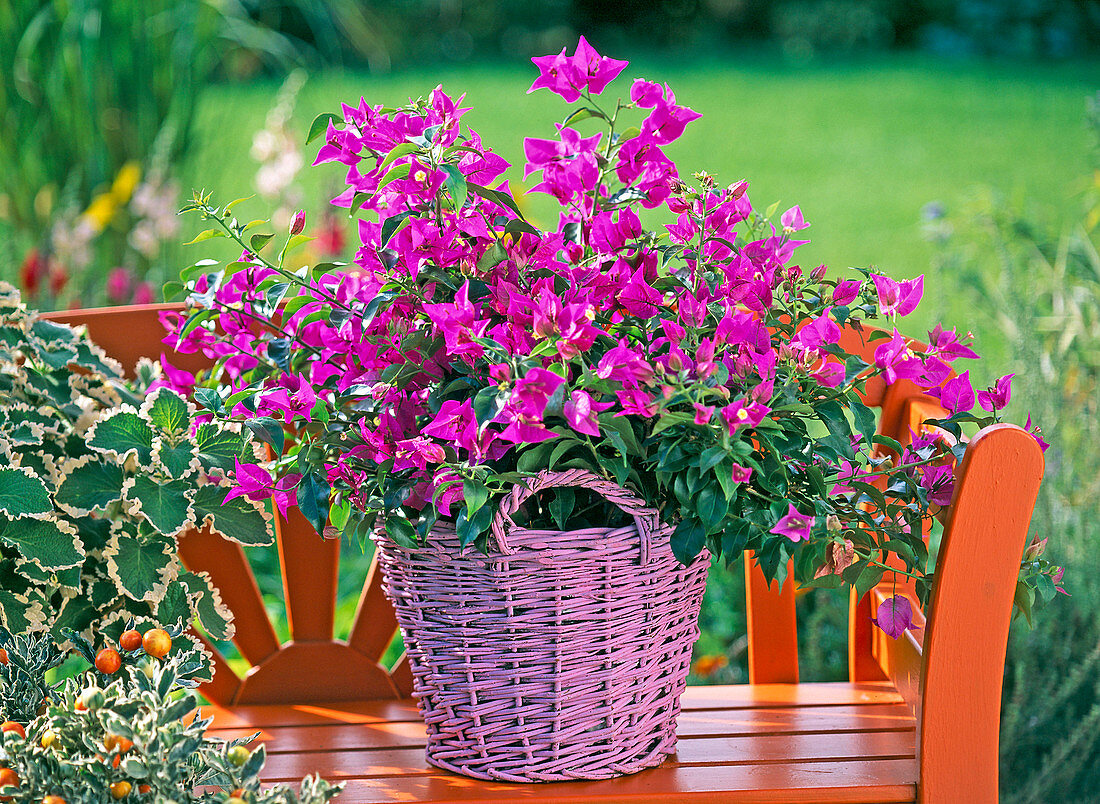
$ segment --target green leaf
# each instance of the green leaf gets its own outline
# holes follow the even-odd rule
[[[479,271],[486,271],[494,267],[508,258],[508,254],[505,248],[499,241],[495,241],[479,258],[477,262],[477,267]]]
[[[85,557],[85,551],[74,526],[67,522],[51,519],[30,519],[14,520],[0,516],[0,541],[14,548],[26,559],[47,570],[59,570],[80,565]]]
[[[509,393],[493,386],[481,389],[475,396],[472,405],[479,428],[483,428],[495,418],[503,409],[509,398]]]
[[[139,463],[144,467],[148,467],[151,461],[153,433],[147,422],[136,412],[131,409],[124,408],[98,421],[90,430],[87,445],[94,450],[110,455],[124,462],[131,454],[136,455]]]
[[[197,428],[195,439],[199,459],[205,468],[217,468],[227,471],[234,469],[235,465],[234,459],[243,457],[245,450],[245,440],[240,434],[224,430],[212,423],[203,423]],[[278,432],[282,433],[281,426]]]
[[[488,488],[483,484],[475,480],[467,479],[463,481],[463,494],[466,505],[467,516],[472,516],[484,505],[488,498]]]
[[[258,233],[251,236],[249,241],[250,245],[250,249],[254,254],[258,254],[270,240],[274,238],[274,233]]]
[[[320,474],[316,472],[308,472],[303,475],[297,489],[297,501],[299,509],[319,535],[323,534],[325,525],[328,519],[329,501],[331,488],[326,479]]]
[[[209,239],[220,237],[225,237],[225,233],[220,230],[214,229],[208,229],[201,232],[191,240],[183,244],[185,246],[199,243]]]
[[[885,446],[900,454],[902,451],[902,446],[898,441],[888,436],[876,434],[872,439],[872,443]]]
[[[401,157],[406,156],[419,151],[421,147],[408,141],[397,145],[392,149],[378,166],[379,171],[386,168],[389,165]]]
[[[398,514],[391,514],[386,518],[385,529],[388,536],[398,545],[410,549],[416,548],[418,544],[416,533],[412,525],[405,516]]]
[[[123,468],[117,464],[98,460],[98,456],[87,456],[87,459],[79,459],[68,464],[63,471],[64,476],[55,495],[56,504],[72,516],[84,516],[96,509],[102,509],[122,498],[122,486],[125,478]]]
[[[657,423],[651,431],[651,435],[655,435],[673,426],[690,422],[694,420],[693,414],[682,412],[670,412],[666,411],[660,417]]]
[[[866,444],[871,444],[874,437],[877,426],[875,414],[868,407],[857,400],[851,400],[850,410],[852,410],[853,416],[857,430],[863,438]]]
[[[671,535],[671,548],[678,561],[685,566],[689,565],[697,556],[705,544],[706,530],[703,524],[697,520],[690,518],[686,518],[680,521]]]
[[[412,214],[412,211],[405,211],[388,218],[383,223],[381,229],[380,246],[384,247],[395,233],[401,228]]]
[[[196,523],[209,528],[230,540],[246,546],[265,546],[274,543],[270,527],[271,516],[261,504],[253,502],[244,497],[238,497],[225,501],[230,488],[207,483],[197,489],[192,506]]]
[[[873,565],[868,563],[860,572],[853,585],[856,591],[856,597],[860,599],[880,582],[885,571],[884,567]]]
[[[154,456],[157,462],[167,473],[172,479],[179,479],[196,470],[198,464],[195,463],[196,453],[194,444],[188,439],[183,439],[174,444],[166,440],[158,442],[154,450]]]
[[[561,530],[566,530],[568,522],[575,505],[575,489],[567,487],[560,487],[555,490],[552,498],[549,503],[549,510],[554,521]]]
[[[222,602],[220,594],[213,585],[207,573],[184,572],[180,574],[178,581],[186,590],[191,605],[196,613],[203,628],[213,639],[221,641],[230,639],[235,631],[231,623],[234,616]]]
[[[287,255],[301,247],[306,243],[316,239],[310,236],[302,234],[297,234],[290,237],[282,252],[283,256]]]
[[[518,240],[520,235],[525,233],[539,236],[538,230],[530,224],[523,220],[517,219],[512,219],[506,224],[504,230],[504,234],[508,235],[512,235],[515,240]]]
[[[1014,596],[1014,604],[1024,615],[1029,625],[1033,626],[1032,617],[1032,609],[1034,601],[1034,591],[1022,580],[1017,581]]]
[[[0,586],[0,625],[15,633],[26,633],[44,624],[47,619],[46,612],[41,600],[37,596],[31,597],[27,595],[19,594]]]
[[[444,164],[441,167],[448,177],[445,183],[445,187],[453,199],[456,210],[461,210],[466,202],[468,193],[466,179],[457,165],[451,164]]]
[[[159,481],[150,475],[139,474],[127,482],[123,489],[125,498],[140,504],[140,512],[158,532],[167,535],[174,535],[184,528],[191,520],[192,512],[189,494],[193,487],[191,483],[181,480]]]
[[[307,137],[306,144],[308,145],[321,135],[326,134],[330,123],[337,124],[343,123],[343,119],[339,116],[331,113],[323,113],[316,116],[311,124]]]
[[[281,423],[271,417],[259,417],[245,422],[245,426],[261,441],[271,446],[277,456],[282,454],[285,442],[285,435]]]
[[[561,125],[566,126],[571,126],[580,121],[594,117],[606,120],[605,114],[597,110],[585,106],[570,113]]]
[[[695,506],[695,512],[705,528],[707,533],[713,533],[718,529],[727,514],[729,505],[725,496],[721,489],[712,482],[703,487],[694,497]]]
[[[488,200],[492,201],[505,208],[509,209],[513,212],[520,218],[524,217],[517,204],[509,193],[490,189],[471,182],[467,182],[468,190]]]
[[[186,401],[176,393],[165,387],[160,387],[153,391],[142,406],[141,410],[155,428],[168,435],[185,435],[190,431],[191,414]]]
[[[331,525],[339,532],[343,532],[350,518],[352,507],[351,500],[345,496],[338,503],[334,504],[330,507],[329,517]]]
[[[411,165],[407,163],[391,167],[377,184],[376,191],[380,191],[394,181],[406,178],[409,174],[411,170]],[[368,199],[364,198],[364,202]]]
[[[491,524],[493,516],[492,510],[488,507],[482,507],[471,518],[467,518],[465,509],[460,510],[456,518],[456,529],[461,546],[465,547],[473,543],[481,534],[487,530]]]
[[[14,518],[30,516],[42,516],[54,512],[54,507],[48,490],[44,483],[27,468],[1,468],[0,473],[0,512]]]
[[[161,535],[141,536],[123,529],[113,534],[105,552],[108,573],[119,591],[133,599],[155,604],[163,597],[178,565],[175,553],[175,540]]]

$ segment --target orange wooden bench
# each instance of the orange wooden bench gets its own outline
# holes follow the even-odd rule
[[[998,734],[1002,675],[1016,576],[1043,467],[1042,453],[1030,435],[1009,424],[984,430],[970,443],[939,554],[937,591],[922,630],[895,641],[870,626],[871,611],[892,590],[888,582],[850,606],[849,682],[799,684],[793,587],[768,589],[759,570],[746,559],[750,685],[690,687],[684,698],[677,755],[658,768],[611,781],[521,785],[477,781],[428,767],[424,759],[424,730],[411,694],[411,675],[403,659],[390,668],[379,664],[398,628],[372,565],[347,641],[333,639],[340,541],[321,541],[298,513],[278,522],[276,535],[291,639],[281,644],[270,621],[244,550],[209,534],[194,533],[181,540],[181,552],[188,567],[209,572],[236,618],[235,645],[251,669],[239,676],[216,651],[216,676],[202,691],[215,705],[214,732],[229,738],[258,731],[268,750],[267,779],[290,781],[315,772],[346,785],[342,802],[809,802],[995,802],[998,788]],[[174,364],[196,369],[201,357],[172,354],[163,344],[157,312],[170,304],[52,314],[53,320],[87,324],[92,338],[130,369],[139,357],[166,354]],[[906,381],[889,387],[877,379],[867,389],[866,402],[881,408],[880,431],[904,441],[909,428],[940,412],[936,403]]]

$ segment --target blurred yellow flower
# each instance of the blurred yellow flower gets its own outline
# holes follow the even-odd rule
[[[110,193],[117,205],[122,205],[128,202],[141,178],[141,169],[138,163],[131,161],[123,165],[116,176],[111,188]]]
[[[141,179],[141,169],[138,163],[131,161],[123,165],[116,176],[109,191],[95,196],[82,216],[97,235],[111,222],[119,208],[127,203]]]

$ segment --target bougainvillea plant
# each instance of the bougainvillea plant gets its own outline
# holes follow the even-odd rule
[[[583,468],[632,487],[657,506],[672,528],[671,547],[686,564],[706,546],[730,562],[751,548],[768,578],[783,577],[790,556],[799,583],[868,589],[880,581],[890,559],[928,592],[928,553],[921,533],[931,512],[950,501],[961,428],[993,422],[1007,401],[1010,377],[979,400],[991,415],[977,416],[968,373],[952,370],[956,360],[976,358],[967,337],[936,327],[925,346],[907,339],[893,325],[922,299],[923,278],[899,282],[866,269],[837,281],[821,266],[803,271],[795,256],[807,224],[799,207],[762,213],[752,206],[744,180],[723,186],[705,172],[682,178],[665,150],[699,114],[679,103],[671,88],[639,78],[617,102],[597,98],[627,63],[602,57],[582,39],[575,52],[534,59],[540,73],[530,90],[547,89],[574,104],[550,136],[524,140],[525,172],[561,205],[557,224],[541,228],[526,218],[501,177],[509,165],[464,124],[465,109],[440,89],[399,109],[361,103],[315,121],[312,134],[325,137],[316,161],[346,168],[346,190],[333,201],[358,217],[360,244],[353,267],[328,264],[298,268],[288,255],[303,241],[295,225],[276,256],[260,220],[245,224],[201,193],[188,206],[214,225],[196,238],[229,237],[245,251],[235,263],[198,262],[181,275],[193,310],[174,321],[170,341],[218,359],[216,372],[201,381],[200,398],[216,415],[242,421],[273,444],[278,461],[235,467],[241,494],[299,506],[318,527],[364,534],[380,517],[389,535],[402,544],[418,541],[439,517],[453,517],[462,542],[483,547],[499,496],[537,470]],[[940,398],[952,415],[905,447],[881,435],[859,392],[874,377],[910,379]],[[566,489],[527,515],[544,525],[610,521],[616,515]],[[1055,569],[1039,561],[1021,570],[1025,589],[1053,595]],[[844,327],[875,343],[870,364],[840,346]],[[877,618],[894,635],[909,623],[901,601]],[[653,230],[641,222],[662,215],[668,223]],[[863,326],[870,318],[886,323],[883,331]]]
[[[206,661],[198,651],[168,642],[164,650],[122,649],[109,674],[92,667],[51,686],[43,675],[65,655],[45,632],[15,638],[0,628],[0,644],[6,655],[0,659],[0,716],[5,720],[0,736],[0,793],[14,804],[94,804],[118,800],[181,804],[196,802],[226,802],[238,804],[322,804],[334,798],[342,788],[310,775],[296,790],[285,784],[260,786],[259,775],[267,758],[262,744],[251,751],[248,745],[256,735],[226,741],[206,732],[211,720],[203,718],[193,689]],[[102,653],[80,635],[66,632],[72,646],[89,660]],[[9,682],[7,668],[18,666],[31,683],[20,685]]]
[[[239,460],[254,459],[251,435],[215,422],[197,423],[195,407],[164,385],[154,363],[139,364],[136,379],[126,380],[121,366],[106,356],[82,331],[48,321],[27,310],[14,287],[0,283],[0,543],[0,624],[17,633],[49,628],[57,637],[62,629],[119,631],[128,617],[169,622],[199,620],[209,635],[222,640],[232,635],[231,617],[206,574],[189,572],[179,563],[175,538],[188,528],[205,526],[246,545],[270,540],[266,511],[256,503],[231,496],[225,478]]]

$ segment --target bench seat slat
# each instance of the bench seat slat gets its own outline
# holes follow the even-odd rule
[[[857,732],[838,735],[824,734],[686,738],[679,741],[675,765],[718,766],[802,762],[825,762],[860,759],[872,760],[913,758],[914,754],[914,737],[912,731]],[[331,781],[415,774],[435,774],[440,772],[425,762],[423,747],[367,749],[270,754],[265,770],[265,778],[270,781],[297,781],[309,773],[318,773]]]
[[[296,781],[309,772],[349,784],[339,803],[386,801],[559,801],[563,802],[648,801],[818,801],[914,801],[916,777],[915,718],[903,699],[888,683],[845,683],[785,684],[690,687],[683,697],[678,753],[660,768],[612,781],[535,785],[488,783],[444,773],[427,764],[424,757],[425,731],[413,700],[297,705],[240,706],[231,710],[213,709],[212,732],[222,738],[246,737],[258,730],[269,755],[264,781]],[[856,788],[841,795],[840,788]]]
[[[697,802],[737,804],[762,804],[766,802],[829,804],[843,802],[850,804],[890,804],[915,801],[916,760],[912,759],[869,760],[751,765],[693,766],[666,765],[643,773],[608,781],[556,783],[552,785],[473,784],[461,776],[443,773],[350,780],[338,801],[359,804],[380,804],[384,802],[416,802],[423,804],[536,801],[548,804],[668,804],[672,802]]]

